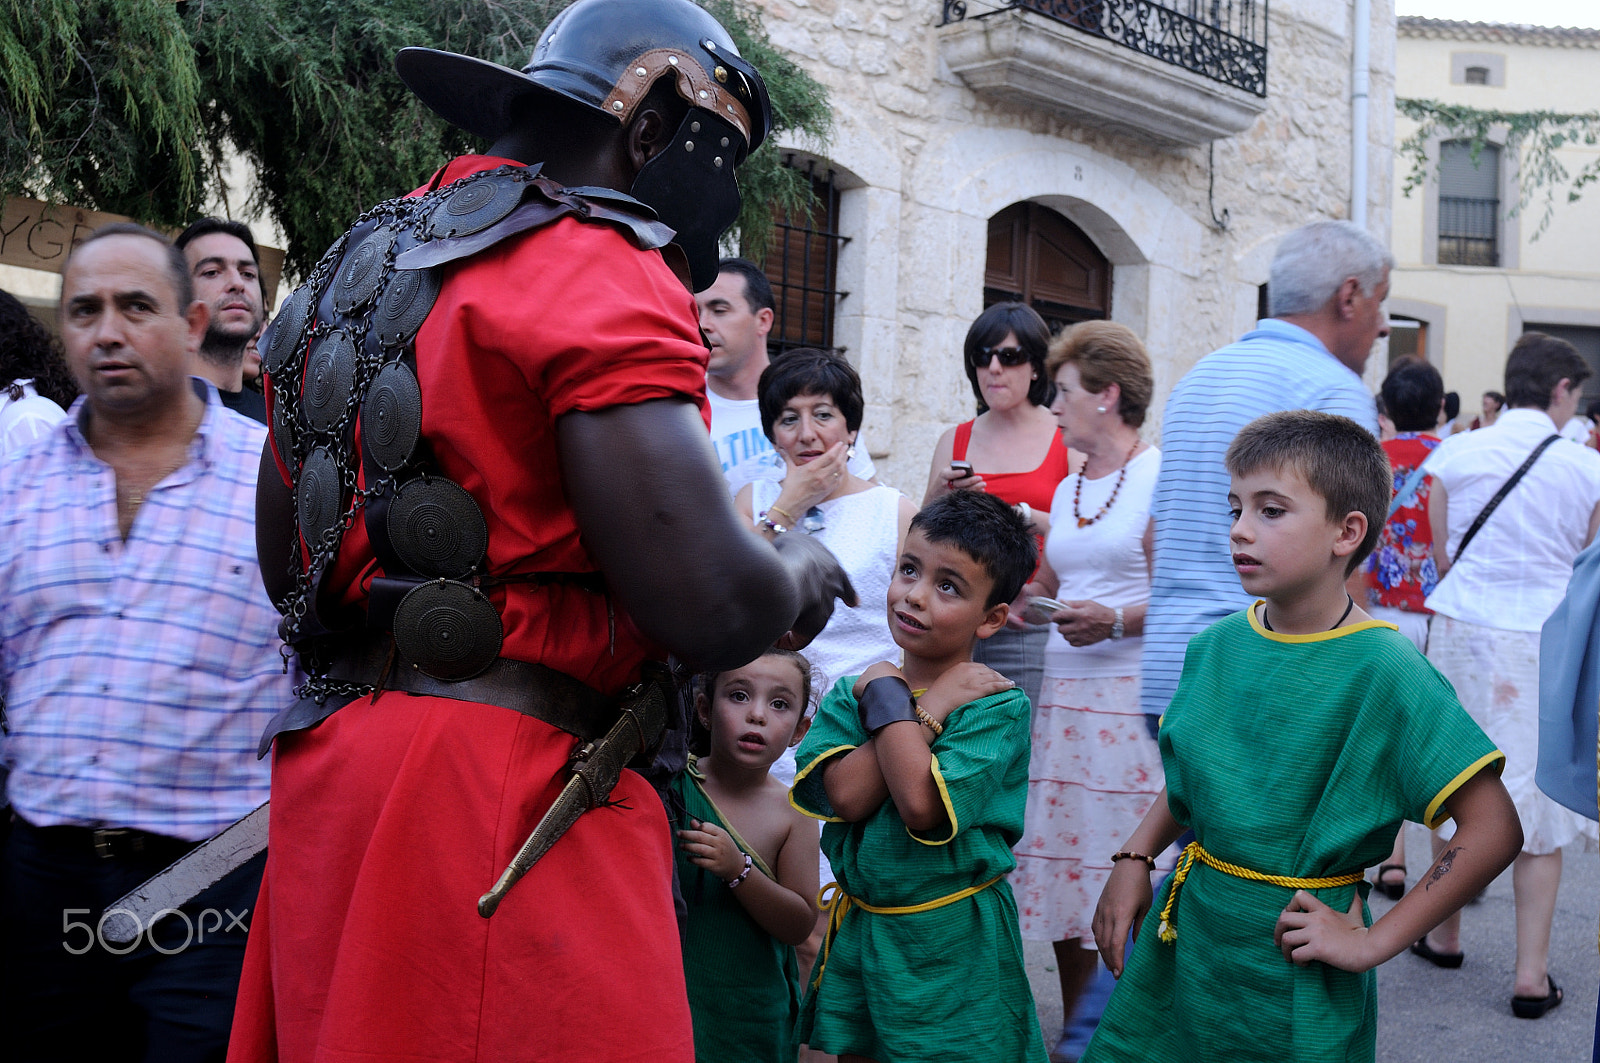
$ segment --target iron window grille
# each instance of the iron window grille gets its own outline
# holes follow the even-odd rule
[[[801,163],[793,154],[787,154],[783,164],[803,172],[812,192],[808,205],[793,214],[775,204],[773,209],[774,231],[762,266],[772,286],[775,305],[773,326],[768,338],[768,354],[774,358],[791,349],[808,347],[844,352],[835,344],[834,321],[837,303],[849,294],[837,289],[837,264],[839,252],[849,238],[839,232],[840,193],[835,183],[835,171],[810,158]]]
[[[971,17],[981,18],[1015,8],[1034,11],[1080,30],[1263,98],[1267,95],[1267,0],[1028,0],[1008,0]],[[943,25],[968,18],[968,0],[943,0]],[[989,0],[972,0],[987,8]]]
[[[1493,267],[1499,265],[1498,244],[1500,153],[1494,145],[1483,145],[1474,160],[1468,141],[1448,141],[1441,145],[1441,158],[1438,207],[1438,243],[1437,260],[1439,264]]]

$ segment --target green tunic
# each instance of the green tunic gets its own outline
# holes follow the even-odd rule
[[[715,874],[690,862],[679,848],[675,852],[678,875],[688,910],[684,944],[685,975],[693,1022],[696,1063],[795,1063],[798,1047],[793,1035],[799,1000],[799,982],[794,948],[770,936],[746,911],[733,892]],[[727,830],[741,850],[751,855],[755,871],[776,878],[760,856],[742,838],[705,792],[692,759],[688,769],[677,777],[673,785],[691,819],[714,823]]]
[[[1179,687],[1163,720],[1159,737],[1172,813],[1214,857],[1258,872],[1297,878],[1338,876],[1380,863],[1389,852],[1402,819],[1436,825],[1448,816],[1441,804],[1485,765],[1498,770],[1504,759],[1460,706],[1450,684],[1390,625],[1372,621],[1314,635],[1281,635],[1263,629],[1252,610],[1227,617],[1191,639]],[[1351,974],[1317,962],[1301,968],[1285,960],[1273,941],[1274,925],[1293,893],[1285,887],[1241,879],[1196,862],[1174,906],[1175,944],[1161,942],[1156,928],[1171,880],[1158,893],[1084,1061],[1258,1061],[1322,1063],[1374,1060],[1376,1034],[1375,972]],[[1338,912],[1346,910],[1363,883],[1311,891]]]
[[[1014,899],[1004,875],[1015,866],[1010,847],[1021,837],[1028,778],[1030,710],[1026,695],[1016,689],[968,703],[952,712],[932,746],[933,769],[951,825],[932,836],[910,832],[889,799],[867,820],[850,824],[837,819],[822,784],[823,765],[868,741],[851,691],[856,677],[841,678],[825,698],[796,758],[799,769],[790,800],[803,813],[826,821],[821,841],[842,891],[876,908],[918,905],[999,879],[968,898],[914,914],[875,914],[858,907],[848,911],[828,948],[825,972],[806,990],[797,1037],[822,1052],[861,1054],[883,1063],[932,1063],[981,1060],[987,1063],[1043,1062],[1045,1053],[1024,964]]]

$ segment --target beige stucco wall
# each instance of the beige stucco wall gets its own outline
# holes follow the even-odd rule
[[[1578,203],[1568,203],[1561,189],[1548,228],[1537,231],[1544,208],[1542,192],[1524,212],[1502,219],[1502,268],[1429,265],[1430,200],[1437,201],[1434,181],[1404,197],[1399,190],[1411,166],[1402,158],[1396,163],[1393,244],[1399,265],[1392,286],[1391,309],[1430,321],[1429,356],[1442,370],[1448,387],[1461,393],[1464,413],[1475,411],[1482,391],[1502,389],[1505,355],[1525,322],[1600,326],[1600,194],[1591,189]],[[1402,30],[1396,46],[1397,94],[1504,111],[1555,110],[1573,112],[1600,110],[1600,41],[1572,35],[1563,43],[1526,43],[1527,38],[1549,39],[1544,33],[1518,34],[1521,40],[1427,39]],[[1452,56],[1463,52],[1503,59],[1504,85],[1452,85]],[[1557,155],[1572,174],[1594,160],[1600,148],[1563,148]],[[1515,167],[1508,154],[1501,204],[1508,209],[1516,200]],[[1402,140],[1416,128],[1402,117],[1396,126]]]
[[[1277,238],[1308,220],[1347,217],[1350,188],[1350,56],[1352,5],[1334,0],[1284,0],[1270,5],[1267,110],[1245,133],[1215,142],[1215,207],[1232,218],[1225,232],[1213,224],[1207,198],[1207,147],[1167,149],[1134,135],[1086,128],[1054,112],[986,102],[939,62],[937,0],[763,0],[771,38],[828,87],[838,124],[830,145],[786,144],[821,156],[841,172],[843,232],[852,238],[840,257],[837,338],[862,371],[868,399],[868,430],[883,478],[920,498],[934,441],[943,429],[972,415],[972,396],[959,362],[962,337],[981,307],[988,218],[1013,202],[1034,200],[1058,210],[1084,229],[1113,263],[1113,318],[1139,331],[1151,351],[1158,381],[1149,434],[1158,433],[1159,411],[1171,386],[1196,359],[1249,329]],[[1389,0],[1373,2],[1369,226],[1386,239],[1392,190],[1393,8]]]

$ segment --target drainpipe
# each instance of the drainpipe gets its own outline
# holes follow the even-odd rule
[[[1355,0],[1354,13],[1352,61],[1351,192],[1350,219],[1363,228],[1367,227],[1368,204],[1368,149],[1370,68],[1371,0]]]

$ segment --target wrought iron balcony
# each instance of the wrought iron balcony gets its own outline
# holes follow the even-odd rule
[[[1267,0],[1013,0],[1008,4],[970,15],[975,18],[986,18],[1005,10],[1020,8],[1040,13],[1067,25],[1261,97],[1266,97],[1267,25]],[[943,0],[943,25],[969,17],[968,0]]]
[[[974,91],[1051,107],[1105,124],[1140,131],[1166,143],[1197,144],[1244,130],[1265,108],[1267,65],[1267,0],[942,0],[941,50],[950,66]]]

